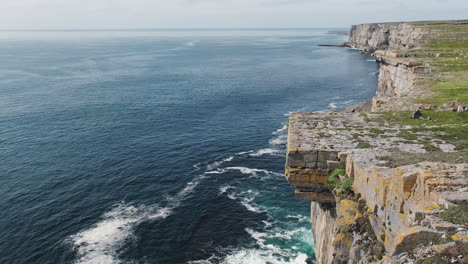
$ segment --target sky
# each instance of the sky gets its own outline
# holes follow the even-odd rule
[[[379,22],[451,19],[468,19],[468,0],[304,0],[0,0],[0,29],[119,29],[152,28],[282,28],[315,27],[348,27],[353,24]]]

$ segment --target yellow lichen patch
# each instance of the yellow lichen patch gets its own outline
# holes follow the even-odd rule
[[[432,210],[437,210],[441,208],[439,205],[433,202],[428,202],[425,204],[426,205],[422,207],[423,210],[427,210],[431,211]]]
[[[433,175],[433,173],[428,171],[429,172],[425,172],[421,174],[422,176],[427,177],[432,177]]]
[[[425,182],[428,184],[433,185],[449,185],[450,183],[450,179],[446,178],[431,178],[433,179],[429,179]]]
[[[338,223],[341,225],[348,225],[354,223],[357,212],[358,203],[354,201],[345,199],[339,203],[337,207],[338,219]]]
[[[383,240],[385,248],[392,248],[393,246],[391,242],[388,237],[385,237],[385,238],[384,242]]]
[[[344,247],[349,248],[352,246],[352,241],[345,236],[345,234],[340,233],[335,236],[335,240],[334,243],[337,244],[342,244]]]
[[[460,234],[456,234],[451,237],[454,241],[462,241],[466,242],[468,241],[468,237],[459,235]]]
[[[354,221],[355,220],[356,222],[356,220],[361,218],[364,216],[362,214],[358,212],[359,213],[356,213]]]

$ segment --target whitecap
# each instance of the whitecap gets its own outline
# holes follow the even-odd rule
[[[267,149],[261,149],[252,153],[248,155],[250,156],[259,157],[265,155],[271,155],[275,154],[280,153],[283,151],[281,150],[269,148],[265,148]]]
[[[287,130],[287,126],[286,124],[284,125],[280,128],[273,132],[271,133],[274,135],[281,133]]]
[[[302,253],[299,253],[296,258],[289,262],[284,261],[282,258],[274,256],[272,252],[265,252],[264,250],[252,249],[242,249],[244,250],[239,250],[227,256],[221,263],[226,264],[263,264],[267,263],[276,264],[306,264],[307,257],[308,256]]]
[[[244,155],[249,154],[255,152],[253,150],[249,150],[249,151],[240,152],[235,155]]]
[[[257,206],[258,205],[254,203],[252,198],[243,198],[240,203],[249,211],[256,213],[260,213],[265,212],[265,211]]]
[[[301,222],[309,222],[310,220],[310,218],[306,216],[300,215],[287,215],[286,217],[289,219],[295,219]]]
[[[194,163],[193,168],[194,168],[198,170],[200,169],[201,162],[200,164],[200,162],[195,164]]]
[[[73,246],[77,251],[78,258],[76,263],[85,264],[99,263],[103,264],[120,263],[117,252],[124,242],[133,235],[133,228],[137,225],[145,221],[163,219],[170,215],[174,209],[178,207],[187,196],[194,191],[195,187],[204,179],[208,176],[201,174],[186,184],[184,188],[175,195],[166,197],[168,204],[164,208],[157,204],[152,206],[141,205],[137,206],[121,203],[102,215],[102,220],[97,223],[92,227],[70,237]]]
[[[327,106],[332,109],[336,109],[337,107],[336,103],[334,102],[331,103]]]
[[[229,185],[225,185],[227,186],[223,186],[219,188],[219,194],[223,194],[227,192],[228,190],[233,189],[234,189],[234,187]]]
[[[78,257],[77,263],[89,264],[96,263],[108,264],[115,263],[119,263],[117,251],[120,245],[132,235],[132,230],[134,226],[144,221],[149,220],[162,219],[171,214],[171,208],[161,208],[157,206],[146,206],[142,205],[137,207],[122,203],[103,215],[102,220],[89,229],[82,231],[75,235],[70,236],[74,247],[77,251]]]
[[[281,135],[275,138],[271,139],[270,139],[269,143],[272,145],[283,145],[287,143],[287,135]]]
[[[223,163],[232,161],[234,158],[234,156],[230,156],[230,157],[223,159],[219,161],[216,161],[208,165],[207,164],[207,168],[208,170],[212,170],[216,168],[217,168],[223,164]]]
[[[226,170],[236,170],[243,174],[249,174],[255,176],[257,176],[259,172],[268,176],[283,176],[283,174],[276,172],[260,169],[251,168],[245,167],[227,167]]]
[[[220,170],[218,170],[205,172],[205,174],[209,175],[210,174],[222,174],[226,171],[222,169]]]

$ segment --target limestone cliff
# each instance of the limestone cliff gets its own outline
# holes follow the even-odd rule
[[[467,102],[464,96],[468,89],[459,73],[464,72],[465,68],[449,71],[439,64],[440,60],[450,61],[431,44],[445,36],[458,36],[435,30],[448,23],[419,23],[364,24],[352,27],[348,44],[364,52],[371,52],[380,64],[379,85],[370,110],[365,105],[352,107],[346,110],[316,113],[294,113],[290,115],[288,126],[288,148],[285,174],[288,180],[295,188],[295,194],[298,199],[311,202],[311,221],[315,238],[317,263],[422,263],[434,260],[440,261],[427,263],[468,263],[467,245],[462,242],[468,242],[468,217],[464,214],[453,213],[468,210],[468,115],[462,111]],[[460,90],[451,97],[443,97],[424,86],[435,77],[452,76],[454,82],[462,83]],[[446,54],[457,54],[468,58],[468,46],[462,44],[459,49],[445,50]],[[460,27],[468,32],[468,23],[451,21],[451,28]],[[416,116],[401,110],[411,110],[424,109]],[[437,112],[432,110],[450,110],[443,112]]]

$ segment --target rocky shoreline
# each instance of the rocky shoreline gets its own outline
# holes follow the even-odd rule
[[[445,22],[428,22],[365,24],[353,26],[350,31],[348,46],[373,55],[380,64],[379,82],[376,96],[367,104],[351,107],[346,110],[315,113],[291,113],[288,123],[288,147],[285,174],[288,181],[294,187],[296,198],[311,203],[311,221],[315,238],[317,263],[468,263],[468,226],[467,222],[468,184],[468,124],[466,95],[468,84],[464,78],[468,72],[468,41],[468,26],[466,21],[449,21]],[[443,88],[446,83],[459,85],[447,93]],[[411,114],[418,110],[418,115]]]

